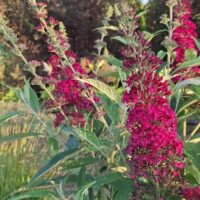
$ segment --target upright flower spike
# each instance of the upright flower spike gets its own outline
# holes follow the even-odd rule
[[[194,39],[196,39],[197,38],[196,27],[195,23],[194,23],[190,20],[192,16],[191,4],[191,0],[179,0],[177,5],[174,8],[174,20],[178,25],[173,31],[172,39],[176,42],[177,47],[174,51],[175,55],[175,59],[172,68],[173,70],[177,68],[181,64],[186,61],[186,57],[185,54],[186,50],[192,50],[195,52],[194,53],[198,54],[198,49],[195,43]],[[182,75],[176,76],[173,80],[174,82],[178,82],[177,81],[200,76],[200,69],[197,65],[196,67],[180,70],[180,71],[176,73],[179,73]]]
[[[40,21],[40,25],[35,28],[44,35],[46,39],[48,46],[48,50],[51,55],[45,64],[51,69],[47,78],[45,78],[45,82],[53,87],[52,96],[53,98],[46,103],[47,107],[51,108],[56,110],[56,114],[55,125],[58,126],[64,121],[68,123],[72,126],[84,126],[86,121],[84,115],[86,113],[91,113],[93,110],[93,104],[87,97],[88,93],[96,101],[97,99],[95,95],[93,97],[93,92],[90,86],[80,82],[76,79],[80,79],[88,75],[85,71],[77,61],[77,57],[75,53],[70,50],[70,46],[66,32],[63,24],[52,17],[48,17],[48,13],[46,9],[47,5],[41,2],[37,3],[33,0],[30,0],[31,4],[34,6],[38,20]]]
[[[124,14],[124,19],[121,20],[121,32],[128,42],[126,46],[122,48],[121,52],[124,57],[123,67],[129,71],[129,76],[126,82],[127,86],[123,96],[123,100],[124,104],[130,107],[126,124],[127,128],[131,135],[130,134],[129,142],[127,147],[128,161],[131,169],[130,176],[138,187],[133,195],[133,199],[143,199],[144,189],[138,182],[138,178],[143,177],[148,180],[152,180],[155,185],[159,185],[160,188],[164,188],[170,190],[175,193],[177,192],[179,185],[182,180],[181,175],[181,171],[184,167],[183,152],[183,145],[182,141],[178,139],[176,130],[177,124],[177,120],[174,111],[170,108],[167,97],[171,92],[170,91],[167,82],[157,74],[156,69],[158,69],[161,62],[150,49],[150,43],[145,38],[143,33],[137,30],[137,17],[135,12],[132,8],[128,8]]]

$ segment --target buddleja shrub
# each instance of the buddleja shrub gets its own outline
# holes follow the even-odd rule
[[[157,56],[151,50],[150,39],[153,35],[140,32],[138,23],[139,15],[134,8],[128,6],[125,2],[115,5],[111,13],[104,21],[104,27],[98,29],[102,36],[96,45],[98,52],[98,58],[104,58],[109,63],[115,66],[114,75],[117,79],[116,84],[112,87],[97,79],[94,65],[89,74],[80,64],[76,55],[70,48],[66,31],[62,23],[53,18],[49,17],[44,3],[37,3],[33,0],[29,1],[35,12],[40,24],[36,28],[43,36],[48,46],[49,57],[47,61],[27,61],[11,30],[6,26],[6,22],[2,19],[1,23],[4,27],[0,32],[6,37],[8,45],[13,44],[15,53],[22,58],[26,65],[26,69],[34,75],[33,84],[38,84],[47,93],[48,97],[44,104],[44,112],[51,112],[55,115],[54,128],[50,128],[49,124],[43,121],[42,122],[46,130],[46,136],[54,150],[54,155],[47,164],[40,169],[35,175],[27,188],[9,199],[21,199],[25,197],[45,197],[55,199],[113,199],[117,200],[134,199],[179,199],[183,198],[190,199],[200,199],[199,187],[191,188],[199,184],[198,166],[194,164],[196,157],[190,152],[184,150],[183,141],[187,146],[191,147],[191,139],[196,132],[196,128],[188,138],[184,131],[183,137],[184,141],[177,134],[177,127],[182,126],[182,117],[186,121],[185,110],[188,105],[180,105],[180,89],[190,84],[199,85],[199,80],[193,76],[199,70],[197,66],[199,61],[197,57],[198,50],[196,46],[199,41],[194,42],[195,32],[195,25],[189,20],[190,14],[189,1],[167,1],[170,15],[163,16],[162,21],[167,26],[169,35],[162,44],[166,47],[166,51],[160,51]],[[112,38],[123,43],[119,50],[121,54],[120,59],[109,56],[100,55],[105,46],[104,37],[108,35],[108,30],[114,30],[118,35]],[[38,114],[41,110],[37,97],[26,80],[26,85],[20,93],[21,98],[28,107],[33,115],[41,122]],[[45,174],[51,170],[59,170],[60,176],[53,177],[49,180],[45,180]],[[47,70],[48,75],[44,77],[37,75],[37,69],[41,65]],[[185,73],[188,66],[193,70],[191,76],[187,77]],[[174,98],[176,103],[174,110],[170,107]],[[192,25],[190,30],[193,34],[188,33],[187,24]],[[114,19],[115,27],[110,19]],[[195,99],[198,92],[196,87]],[[41,188],[51,188],[43,190]]]

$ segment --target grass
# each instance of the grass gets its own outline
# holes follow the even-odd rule
[[[28,139],[24,139],[17,141],[6,143],[0,144],[0,200],[6,200],[9,195],[23,188],[27,184],[34,174],[45,161],[47,153],[47,149],[45,145],[44,139],[34,138],[30,138]],[[43,131],[43,127],[39,124],[31,117],[27,115],[25,115],[21,117],[16,117],[8,121],[0,126],[0,136],[7,136],[13,134],[22,133]],[[16,110],[22,107],[19,103],[16,104],[0,103],[1,111],[0,109],[0,114],[3,114],[12,110]]]

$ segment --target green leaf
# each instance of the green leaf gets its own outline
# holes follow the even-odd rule
[[[7,120],[8,120],[18,115],[23,114],[23,112],[19,111],[15,111],[17,112],[10,112],[0,116],[0,124]]]
[[[147,31],[142,31],[144,34],[145,39],[149,41],[150,41],[155,37],[158,35],[159,35],[164,32],[166,32],[166,29],[162,30],[160,30],[153,33],[151,33]]]
[[[125,72],[121,70],[123,69],[119,68],[118,69],[118,70],[121,82],[122,82],[122,85],[124,85],[124,81],[127,79],[127,76]],[[124,86],[124,87],[125,87],[126,86]]]
[[[104,59],[106,59],[106,61],[110,64],[114,65],[119,68],[123,67],[122,66],[122,62],[123,64],[122,60],[118,59],[114,57],[110,57],[112,56],[108,57],[104,57]]]
[[[116,124],[118,123],[120,119],[119,110],[119,105],[110,100],[107,96],[99,94],[98,97],[105,103],[104,108],[106,112],[106,113],[111,120],[112,122],[112,124]]]
[[[199,57],[197,58],[196,58],[192,60],[187,61],[182,64],[174,70],[173,70],[172,74],[174,74],[178,71],[182,69],[188,68],[191,67],[189,68],[200,65],[200,57]]]
[[[184,169],[185,169],[185,172],[187,176],[188,174],[192,176],[197,182],[199,185],[200,183],[200,172],[196,166],[192,164],[188,165],[186,165]]]
[[[191,163],[197,167],[199,170],[200,168],[200,151],[199,147],[200,143],[200,134],[195,134],[197,135],[192,136],[190,140],[184,143],[184,153],[186,152],[187,157],[189,158],[190,162]]]
[[[147,31],[143,31],[144,35],[144,38],[149,41],[150,41],[154,38],[154,34]]]
[[[189,79],[179,82],[175,85],[175,89],[177,89],[177,90],[181,88],[183,88],[189,85],[200,85],[200,78],[193,78]]]
[[[7,142],[12,142],[16,140],[19,140],[27,138],[38,137],[43,137],[45,136],[40,133],[15,133],[17,134],[7,135],[9,136],[0,137],[0,144]]]
[[[46,190],[35,190],[33,191],[29,191],[21,192],[21,193],[7,199],[8,200],[19,200],[23,199],[36,198],[48,197],[49,198],[53,196],[54,194],[53,192]]]
[[[106,175],[100,176],[95,178],[96,182],[94,185],[96,187],[102,186],[103,185],[110,184],[122,178],[123,177],[120,173],[116,172],[117,173],[104,174]]]
[[[112,39],[116,40],[120,42],[125,45],[129,44],[128,43],[127,39],[124,38],[120,36],[115,36],[110,39]]]
[[[84,196],[87,192],[89,188],[93,186],[96,182],[97,181],[93,181],[83,186],[77,193],[74,198],[74,200],[84,200]]]
[[[144,15],[148,13],[148,11],[146,10],[142,10],[144,11],[139,11],[141,12],[137,13],[137,17],[139,18]]]
[[[134,188],[133,181],[131,179],[125,178],[123,176],[123,178],[117,181],[113,184],[117,189],[118,190],[114,199],[115,200],[129,200],[131,196],[132,192]]]
[[[200,87],[199,86],[191,85],[190,88],[199,99],[200,97]]]
[[[114,57],[113,57],[109,56],[111,57],[104,57],[105,61],[106,59],[108,63],[112,65],[116,66],[119,74],[120,79],[122,83],[126,80],[126,73],[122,70],[122,66],[123,62],[120,60]]]
[[[167,54],[168,53],[162,50],[160,50],[157,55],[158,58],[163,59]]]
[[[100,150],[102,146],[102,145],[101,141],[97,137],[95,133],[92,133],[88,131],[83,130],[83,131],[80,132],[80,134],[82,138],[82,139],[86,141],[98,150]]]
[[[23,90],[20,91],[20,97],[21,99],[29,109],[31,109],[32,112],[36,113],[40,111],[41,109],[38,97],[36,93],[31,87],[28,81],[26,79],[25,81],[25,85],[23,89]]]
[[[194,38],[196,46],[197,46],[199,51],[200,51],[200,42],[195,38]]]
[[[34,175],[31,181],[32,182],[38,178],[42,176],[58,165],[59,163],[65,159],[66,159],[72,156],[74,152],[75,153],[78,150],[76,149],[72,149],[70,150],[66,150],[62,152],[59,153],[55,156],[44,166]]]
[[[193,50],[195,49],[188,49],[185,51],[185,55],[186,61],[189,61],[197,58],[197,53]]]
[[[116,102],[119,102],[119,98],[120,99],[116,91],[113,87],[111,87],[108,85],[98,80],[94,79],[77,79],[80,81],[88,84],[96,88],[97,90],[103,94],[107,95],[109,98]]]
[[[77,168],[88,165],[93,164],[99,161],[98,159],[91,157],[87,157],[85,158],[81,158],[77,160],[71,160],[66,163],[63,168],[63,170],[67,170]]]

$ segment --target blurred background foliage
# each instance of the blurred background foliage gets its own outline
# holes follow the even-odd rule
[[[87,57],[95,52],[94,45],[95,41],[100,37],[99,33],[94,29],[101,26],[102,20],[110,5],[118,2],[121,0],[48,0],[42,0],[48,4],[49,14],[64,22],[68,32],[72,49],[77,53],[79,57]],[[21,43],[27,47],[29,51],[25,51],[26,55],[25,55],[28,60],[32,60],[37,58],[37,60],[44,59],[48,57],[45,44],[40,35],[36,32],[34,28],[37,24],[37,21],[35,20],[26,0],[0,0],[0,14],[5,16],[9,20],[9,25],[17,35]],[[19,59],[7,50],[0,37],[0,82],[5,85],[14,86],[19,86],[23,83],[22,76],[24,73],[22,69],[23,67]],[[161,14],[166,13],[165,0],[128,0],[130,4],[134,4],[138,11],[148,10],[141,19],[141,29],[151,32],[155,32],[163,28],[161,24],[159,23]],[[200,0],[193,0],[193,12],[194,20],[200,28]],[[12,91],[1,84],[0,87],[0,100],[5,99],[5,93],[9,93],[7,99],[16,100],[16,98]],[[160,34],[152,40],[153,46],[153,50],[157,51],[161,48],[160,44],[165,34]],[[115,54],[119,54],[118,45],[112,42],[112,46],[110,40],[106,39],[109,51]],[[200,29],[198,31],[200,34]]]

